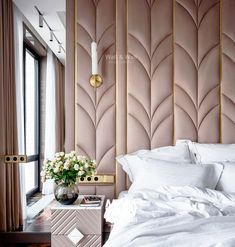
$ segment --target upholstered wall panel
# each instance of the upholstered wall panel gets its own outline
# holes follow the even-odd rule
[[[98,166],[98,173],[116,173],[116,186],[80,186],[81,193],[103,193],[110,197],[124,189],[128,182],[125,175],[120,166],[115,163],[115,156],[140,149],[152,149],[160,146],[171,145],[178,139],[186,138],[200,142],[208,142],[212,143],[221,142],[228,143],[235,142],[235,6],[235,0],[75,0],[76,48],[75,118],[75,129],[76,149],[78,153],[86,155],[97,160]],[[103,78],[103,85],[95,91],[89,84],[89,78],[91,74],[91,66],[90,45],[93,40],[98,43],[99,71]]]
[[[222,143],[235,143],[235,134],[234,136],[235,130],[235,13],[235,0],[223,0],[222,3],[222,64],[222,81],[221,88],[222,110]]]
[[[174,8],[175,21],[174,32],[175,39],[174,42],[174,67],[175,99],[175,139],[185,138],[193,140],[197,140],[197,86],[198,82],[197,61],[197,7],[194,0],[176,0]]]
[[[97,172],[101,174],[115,174],[115,166],[116,134],[115,136],[116,123],[115,118],[116,114],[115,101],[116,95],[115,91],[116,79],[116,68],[115,61],[109,58],[115,56],[116,50],[116,4],[115,0],[85,0],[76,0],[76,6],[77,12],[76,16],[77,20],[76,24],[77,32],[76,43],[77,53],[76,100],[76,149],[79,154],[85,155],[97,161]],[[91,74],[91,50],[90,46],[92,41],[96,41],[98,45],[98,68],[102,73],[102,77],[105,82],[103,86],[95,90],[90,86],[89,81]],[[83,185],[80,190],[88,191]],[[100,187],[94,187],[95,191]],[[112,189],[114,193],[114,185]],[[88,190],[93,190],[92,187]]]
[[[128,35],[127,50],[128,55],[127,68],[127,115],[127,150],[130,152],[140,149],[147,148],[151,149],[160,146],[171,145],[173,141],[173,75],[172,34],[172,28],[173,24],[172,11],[172,0],[147,1],[145,0],[128,0],[128,22],[127,31]],[[135,13],[141,13],[139,16]]]
[[[199,1],[191,0],[176,0],[175,5],[175,81],[175,125],[176,139],[183,138],[187,138],[201,142],[219,142],[220,130],[219,120],[220,114],[220,74],[219,65],[220,21],[220,14],[219,1],[215,0],[206,1],[204,0]]]
[[[65,135],[65,139],[64,148],[67,153],[74,149],[75,145],[75,116],[74,112],[75,106],[75,96],[74,91],[75,83],[75,76],[76,72],[74,64],[75,62],[75,25],[75,0],[66,1],[66,48],[65,81]]]
[[[117,155],[123,154],[127,152],[127,141],[126,137],[127,129],[126,131],[127,123],[126,108],[127,104],[126,89],[126,77],[127,75],[126,60],[127,36],[126,27],[127,21],[126,23],[127,17],[127,5],[126,0],[117,0],[116,3],[116,49],[117,47],[116,54],[117,57],[116,62],[116,78],[118,83],[116,85],[116,124],[116,147]],[[126,178],[125,173],[121,167],[118,163],[116,166],[116,189],[117,193],[126,189]]]
[[[220,70],[219,68],[220,64],[219,54],[220,50],[219,48],[220,40],[220,2],[217,0],[212,0],[208,1],[202,0],[198,2],[198,15],[197,19],[198,33],[198,57],[197,61],[198,71],[198,123],[197,122],[198,130],[198,142],[203,142],[216,143],[220,141]]]

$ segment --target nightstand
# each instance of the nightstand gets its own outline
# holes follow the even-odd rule
[[[58,203],[54,206],[51,209],[52,216],[51,221],[51,241],[52,247],[65,247],[90,246],[97,247],[102,246],[103,217],[104,213],[104,204],[105,196],[98,196],[102,197],[101,205],[98,207],[80,207],[79,204],[83,197],[81,194],[76,202],[72,205],[63,205]]]

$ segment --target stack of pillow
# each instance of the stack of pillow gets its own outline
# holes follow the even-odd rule
[[[189,140],[178,140],[174,146],[163,147],[152,150],[143,150],[130,154],[118,156],[117,159],[118,163],[122,166],[123,170],[127,173],[132,184],[129,190],[131,192],[141,189],[154,189],[160,186],[195,186],[201,188],[215,189],[230,192],[235,192],[235,144],[201,144],[193,142]]]
[[[176,144],[177,145],[182,145],[182,143],[187,143],[191,153],[194,158],[194,162],[197,164],[220,163],[219,164],[223,165],[223,170],[220,178],[216,187],[216,190],[224,191],[229,192],[235,192],[235,144],[204,144],[188,141],[190,140],[178,140]]]

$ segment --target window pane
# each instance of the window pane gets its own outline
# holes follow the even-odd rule
[[[38,186],[38,182],[37,178],[38,174],[38,161],[32,161],[34,162],[30,162],[26,164],[25,165],[25,187],[26,193],[27,193],[33,189]]]
[[[25,122],[26,130],[26,154],[29,155],[37,154],[38,153],[37,142],[38,132],[37,127],[37,123],[38,119],[37,116],[38,112],[37,107],[38,107],[37,102],[37,98],[38,70],[38,61],[27,51],[26,50],[25,65],[25,110],[26,124]]]
[[[30,160],[25,166],[25,187],[26,193],[32,192],[38,188],[38,175],[39,177],[38,170],[39,164],[38,160],[39,156],[39,116],[38,118],[39,110],[39,102],[38,104],[39,99],[38,95],[39,95],[38,79],[39,67],[39,63],[36,55],[32,54],[26,47],[25,52],[25,96],[24,94],[25,102],[25,145],[26,153]]]

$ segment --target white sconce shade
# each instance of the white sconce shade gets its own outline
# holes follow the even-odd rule
[[[59,48],[58,53],[61,53],[61,44],[59,42]]]
[[[97,44],[94,42],[92,42],[91,45],[91,51],[92,67],[92,75],[98,74],[98,67],[97,52]]]
[[[92,74],[90,78],[90,85],[95,89],[101,86],[103,82],[102,76],[98,74],[98,59],[97,50],[97,46],[96,42],[92,42],[91,45],[91,52],[92,68]]]

